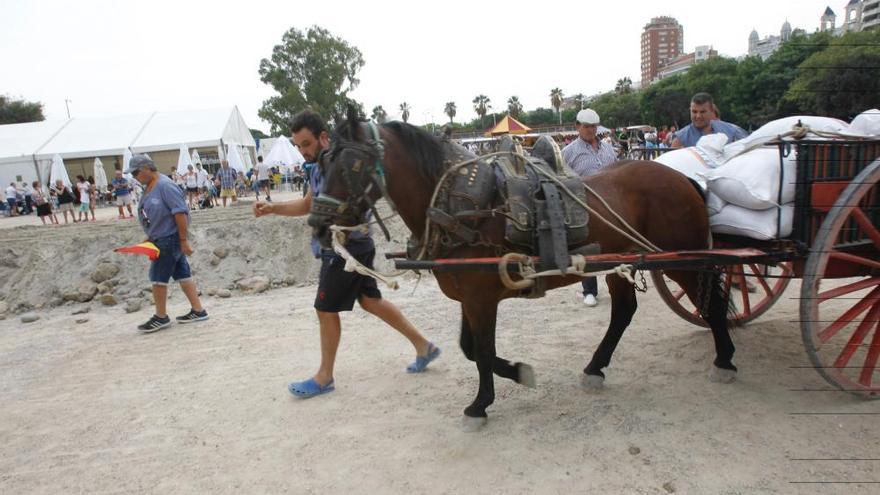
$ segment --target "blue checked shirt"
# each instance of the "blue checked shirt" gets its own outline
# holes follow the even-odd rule
[[[221,189],[234,189],[237,176],[237,171],[231,167],[225,169],[221,168],[217,173],[217,175],[220,179],[221,183]]]
[[[598,150],[588,143],[579,137],[568,145],[562,151],[562,156],[568,166],[581,177],[585,177],[593,175],[597,173],[603,168],[617,160],[617,154],[611,145],[600,140]]]

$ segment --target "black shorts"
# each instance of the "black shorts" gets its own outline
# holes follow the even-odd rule
[[[318,291],[313,307],[318,311],[334,313],[352,310],[355,301],[362,296],[379,299],[383,296],[377,286],[375,279],[355,272],[348,272],[344,270],[345,260],[334,254],[328,254],[321,257],[321,266]],[[373,261],[375,254],[375,249],[366,253],[354,256],[361,264],[373,269]]]

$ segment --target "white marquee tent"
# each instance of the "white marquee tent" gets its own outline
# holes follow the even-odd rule
[[[107,117],[75,118],[60,122],[41,122],[22,124],[0,125],[0,184],[8,183],[20,175],[26,183],[38,179],[46,183],[54,154],[64,159],[77,159],[123,155],[127,149],[137,153],[178,150],[183,143],[191,149],[202,147],[223,147],[231,143],[241,146],[246,153],[255,153],[256,145],[237,107],[232,106],[217,109],[161,112]]]
[[[287,138],[282,136],[274,139],[268,152],[264,158],[264,162],[271,166],[280,166],[286,169],[294,166],[301,165],[305,161],[301,154],[290,142]],[[263,146],[263,154],[266,150],[265,139],[260,141]]]

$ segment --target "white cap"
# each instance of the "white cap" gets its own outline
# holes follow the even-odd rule
[[[576,117],[576,121],[581,124],[592,125],[598,125],[600,121],[599,115],[593,110],[588,108],[579,111]]]

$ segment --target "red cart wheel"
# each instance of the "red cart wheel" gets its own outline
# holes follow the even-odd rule
[[[876,397],[880,392],[880,372],[876,369],[880,355],[880,231],[878,225],[880,218],[880,206],[878,184],[880,180],[880,160],[875,160],[849,183],[839,196],[820,227],[805,266],[801,294],[801,328],[806,350],[814,367],[829,383],[842,390],[866,397]]]
[[[792,266],[790,262],[783,262],[776,266],[749,264],[728,266],[724,268],[724,282],[736,309],[735,315],[728,320],[730,325],[735,326],[745,325],[763,314],[778,301],[790,281],[792,274]],[[686,296],[684,290],[658,270],[651,273],[655,288],[666,304],[677,314],[693,324],[708,328],[708,325],[699,314],[696,308]]]

